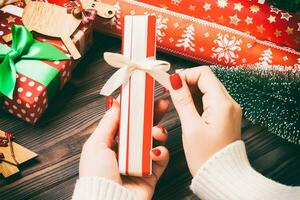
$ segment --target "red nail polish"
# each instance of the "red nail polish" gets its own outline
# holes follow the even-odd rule
[[[5,135],[7,139],[13,139],[14,138],[14,134],[12,133],[10,133],[6,132]]]
[[[181,78],[178,73],[175,73],[169,76],[169,77],[171,85],[174,90],[177,90],[181,88],[182,86],[182,82]]]
[[[8,141],[0,139],[0,147],[7,147],[8,145]]]
[[[157,123],[157,127],[161,129],[164,134],[167,134],[167,132],[163,125],[159,123],[158,125]]]
[[[113,96],[107,96],[106,99],[106,110],[108,110],[112,107],[113,103]]]
[[[4,159],[5,157],[3,153],[0,153],[0,159]]]
[[[159,149],[152,149],[152,153],[156,156],[160,156],[161,152]]]

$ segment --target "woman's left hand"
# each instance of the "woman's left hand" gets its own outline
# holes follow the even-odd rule
[[[135,194],[138,199],[151,199],[153,195],[155,188],[157,182],[167,166],[169,159],[169,151],[163,146],[158,146],[154,148],[149,152],[152,158],[153,162],[152,170],[153,174],[148,177],[137,177],[123,176],[119,173],[116,153],[117,143],[115,142],[115,138],[119,125],[120,107],[118,102],[110,97],[109,105],[108,105],[109,108],[97,127],[94,132],[84,144],[80,160],[79,173],[79,177],[93,176],[105,178],[115,182],[123,186]],[[159,122],[166,112],[168,108],[169,102],[168,100],[159,100],[155,102],[155,116],[154,121],[155,123]],[[152,128],[152,133],[153,137],[158,143],[163,144],[167,141],[167,132],[161,125],[157,125]]]

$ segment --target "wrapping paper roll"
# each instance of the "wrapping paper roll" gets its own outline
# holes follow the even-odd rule
[[[157,48],[165,52],[203,63],[219,64],[225,66],[233,66],[237,65],[263,63],[276,65],[280,70],[290,70],[299,71],[300,53],[293,49],[282,45],[288,45],[294,48],[299,48],[300,41],[298,27],[299,17],[267,5],[263,5],[253,2],[228,0],[208,1],[166,1],[162,2],[141,0],[137,1],[129,0],[105,0],[115,6],[116,12],[116,16],[107,23],[98,18],[95,25],[96,29],[105,33],[120,36],[121,32],[122,23],[120,19],[126,15],[147,15],[156,16],[157,20],[156,26],[157,36]]]

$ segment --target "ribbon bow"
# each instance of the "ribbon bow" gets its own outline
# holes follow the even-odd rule
[[[122,85],[128,82],[131,75],[137,70],[143,71],[147,73],[167,89],[170,89],[169,76],[167,72],[170,68],[170,63],[163,61],[159,60],[155,60],[153,56],[146,59],[138,61],[132,61],[126,57],[120,54],[114,53],[104,52],[104,60],[110,65],[115,68],[119,68],[110,78],[103,87],[100,93],[102,95],[107,96],[111,95],[114,91]]]
[[[15,62],[18,62],[20,60],[39,60],[37,59],[54,61],[57,60],[68,60],[69,58],[62,52],[52,45],[47,43],[43,43],[38,41],[34,39],[32,34],[24,26],[14,25],[12,28],[12,47],[11,49],[3,45],[1,46],[0,51],[0,96],[1,93],[11,99],[13,98],[13,94],[16,83],[16,69]]]
[[[97,14],[97,10],[95,9],[83,9],[82,4],[80,2],[76,1],[71,1],[66,5],[67,11],[67,13],[71,14],[72,13],[76,18],[80,18],[81,17],[83,25],[85,25],[89,23],[89,22],[94,20]],[[76,10],[79,13],[75,13]]]

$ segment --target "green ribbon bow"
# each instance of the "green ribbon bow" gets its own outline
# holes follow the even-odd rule
[[[4,45],[0,44],[0,61],[2,61],[0,64],[0,97],[1,93],[11,99],[13,98],[13,93],[15,88],[16,82],[16,72],[20,72],[24,75],[26,75],[31,78],[31,75],[37,79],[38,79],[40,83],[46,83],[51,82],[51,74],[55,74],[56,70],[51,67],[46,67],[38,60],[48,60],[52,61],[59,60],[68,60],[69,58],[61,51],[54,46],[48,43],[43,43],[38,41],[34,39],[32,34],[28,30],[26,27],[17,25],[12,25],[12,49]],[[45,76],[41,77],[41,70],[45,74],[49,73],[49,76]],[[28,67],[26,70],[27,65],[32,67]]]

